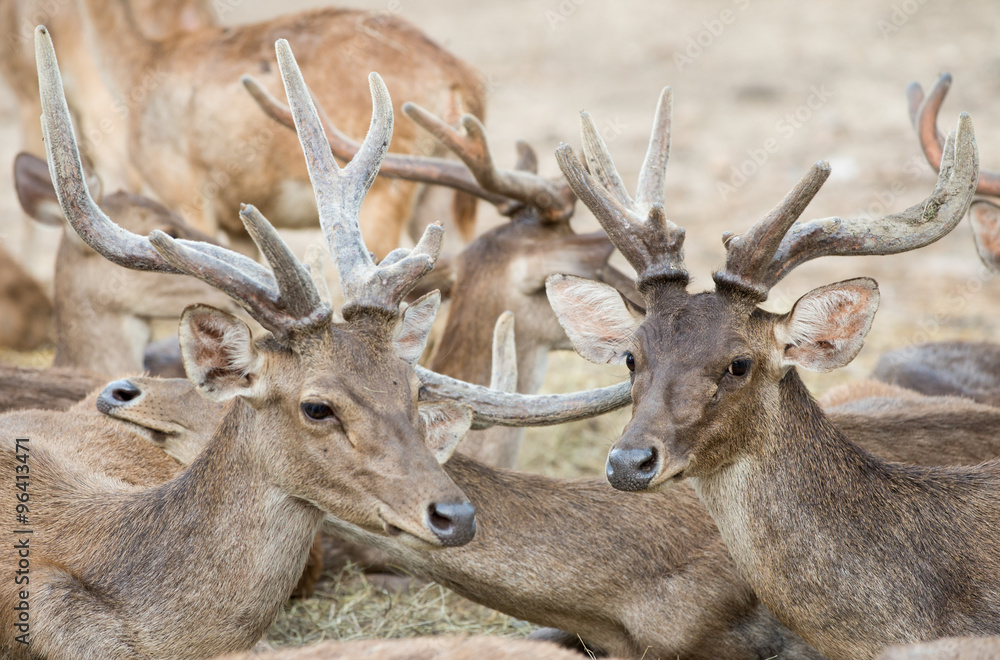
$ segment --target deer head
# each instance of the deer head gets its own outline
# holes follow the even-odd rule
[[[292,496],[379,534],[402,534],[419,545],[462,545],[475,534],[474,508],[439,467],[471,420],[471,412],[458,404],[441,402],[437,421],[445,434],[428,433],[417,412],[418,381],[411,366],[422,350],[439,298],[432,293],[406,308],[402,301],[417,279],[432,268],[441,245],[441,227],[431,226],[414,250],[395,250],[376,266],[361,239],[358,211],[389,143],[393,115],[387,91],[376,73],[369,78],[374,108],[371,128],[356,158],[342,170],[335,162],[287,41],[277,42],[278,60],[317,200],[324,233],[339,270],[346,303],[336,318],[308,272],[257,209],[245,206],[239,216],[271,268],[213,244],[174,238],[159,230],[144,238],[115,226],[92,200],[86,185],[51,41],[44,26],[36,30],[37,54],[49,166],[63,212],[81,238],[105,258],[133,270],[193,275],[228,295],[269,332],[255,342],[245,322],[223,311],[202,304],[187,308],[180,321],[180,339],[186,371],[200,393],[213,401],[231,401],[223,426],[235,424],[239,437],[267,459],[260,466],[274,484]]]
[[[612,240],[637,270],[637,285],[646,302],[645,313],[630,306],[618,293],[602,285],[566,277],[550,278],[548,296],[578,351],[597,362],[626,364],[632,375],[633,417],[608,455],[607,472],[611,485],[623,490],[645,490],[688,476],[705,476],[733,463],[740,454],[760,447],[776,410],[800,404],[782,384],[794,378],[794,366],[825,372],[848,363],[859,351],[880,299],[875,281],[863,277],[815,289],[798,300],[790,312],[778,315],[758,308],[771,287],[801,262],[825,255],[889,254],[917,248],[941,238],[959,222],[969,205],[979,169],[970,117],[961,115],[957,134],[947,138],[938,184],[929,198],[903,212],[868,222],[833,218],[795,223],[829,174],[829,165],[818,162],[768,215],[742,236],[725,235],[726,267],[714,274],[715,291],[690,295],[682,251],[684,231],[664,216],[663,175],[669,149],[670,89],[661,95],[650,143],[635,199],[629,196],[589,115],[582,115],[585,167],[564,144],[556,155],[574,191],[593,210]]]

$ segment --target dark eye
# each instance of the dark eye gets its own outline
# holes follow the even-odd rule
[[[728,373],[735,376],[744,376],[749,372],[751,365],[751,360],[747,358],[741,358],[733,361],[728,368]]]
[[[301,409],[308,418],[318,421],[324,420],[335,416],[333,409],[327,404],[319,402],[302,402]]]
[[[625,363],[627,367],[630,372],[635,372],[635,361],[634,356],[629,352],[625,352]]]

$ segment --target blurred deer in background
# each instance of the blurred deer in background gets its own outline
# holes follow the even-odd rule
[[[399,250],[375,267],[361,238],[357,212],[392,134],[392,105],[379,77],[372,75],[373,121],[360,153],[343,171],[333,160],[287,41],[278,41],[277,52],[331,249],[335,252],[346,302],[337,318],[321,299],[309,273],[255,208],[246,206],[240,215],[272,269],[216,245],[176,239],[155,230],[148,239],[117,228],[89,197],[49,34],[42,26],[36,32],[46,148],[61,208],[82,239],[106,257],[133,269],[195,275],[229,295],[271,334],[255,342],[243,321],[206,305],[188,307],[181,321],[181,342],[187,373],[203,396],[228,403],[223,421],[206,448],[182,475],[160,487],[130,491],[48,453],[44,429],[32,438],[33,526],[42,542],[33,547],[32,654],[66,657],[119,656],[193,657],[250,648],[266,630],[300,574],[325,511],[376,533],[404,536],[415,545],[440,546],[466,544],[475,533],[474,507],[439,467],[472,422],[470,409],[451,402],[424,407],[424,420],[418,415],[414,363],[422,349],[438,300],[432,294],[403,309],[402,299],[420,276],[430,270],[440,248],[441,227],[431,226],[413,251]],[[13,606],[4,608],[0,646],[13,657],[27,656],[27,649],[14,642]],[[18,448],[6,433],[5,474],[14,475]],[[14,583],[3,589],[4,602],[17,602]],[[16,549],[0,553],[5,566],[17,561]]]
[[[928,394],[961,396],[992,405],[1000,405],[1000,344],[992,342],[944,341],[902,348],[882,355],[873,372],[873,378]],[[912,82],[907,89],[910,115],[925,156],[935,171],[940,170],[944,138],[937,129],[937,117],[952,82],[951,74],[944,73],[926,96],[919,83]],[[988,199],[976,199],[971,205],[969,214],[979,256],[992,273],[1000,272],[1000,206]],[[991,197],[1000,197],[1000,174],[980,170],[976,192]]]
[[[126,151],[115,148],[107,157],[130,165],[140,177],[143,189],[200,229],[211,234],[219,227],[232,237],[246,239],[243,227],[232,219],[231,210],[241,203],[252,203],[283,228],[315,227],[317,213],[306,171],[293,136],[276,133],[239,86],[240,76],[254,71],[266,87],[277,92],[280,78],[271,63],[270,48],[276,38],[289,38],[297,44],[301,64],[320,102],[328,108],[337,124],[352,134],[364,134],[368,121],[368,100],[361,74],[379,70],[396,96],[422,103],[450,120],[467,111],[483,117],[485,96],[477,73],[410,25],[389,14],[327,8],[278,17],[258,24],[222,28],[212,27],[155,39],[143,35],[126,0],[94,0],[81,3],[86,33],[114,98],[130,99],[129,112],[120,121],[120,133],[127,135]],[[360,221],[367,244],[379,259],[398,246],[402,228],[413,212],[419,190],[414,183],[378,181],[373,186]],[[392,148],[405,153],[436,153],[435,143],[409,126],[400,126]],[[470,241],[474,225],[475,200],[460,194],[455,201],[455,223],[464,238]],[[359,31],[378,33],[378,39],[355,39]],[[98,174],[102,174],[101,159],[94,159]]]
[[[633,491],[667,488],[683,480],[690,482],[716,522],[739,571],[777,618],[830,658],[871,658],[885,645],[958,634],[988,634],[1000,627],[1000,589],[994,577],[1000,569],[1000,482],[997,463],[961,468],[914,467],[881,460],[851,442],[817,406],[797,375],[796,366],[825,372],[851,361],[861,347],[879,300],[875,282],[862,278],[822,287],[804,295],[786,315],[760,310],[770,288],[801,262],[825,255],[890,254],[920,247],[946,234],[961,220],[971,200],[979,170],[971,120],[962,114],[957,135],[948,136],[937,187],[927,200],[901,213],[865,222],[834,218],[794,224],[830,172],[827,163],[817,163],[774,210],[742,236],[725,235],[727,266],[715,274],[716,291],[690,295],[682,251],[684,231],[664,217],[663,166],[666,162],[669,115],[660,108],[635,199],[629,196],[590,117],[582,116],[586,169],[565,144],[556,154],[571,186],[598,218],[610,237],[637,270],[637,285],[648,305],[644,313],[629,307],[611,288],[562,276],[549,279],[550,300],[578,350],[596,362],[624,364],[633,372],[633,415],[607,459],[608,480],[618,489]]]
[[[5,249],[0,244],[0,346],[20,351],[26,351],[38,348],[51,339],[52,329],[53,306],[39,282]]]
[[[517,349],[516,392],[537,393],[545,375],[548,351],[573,348],[552,311],[544,292],[547,276],[559,273],[612,281],[627,295],[638,297],[628,278],[606,263],[614,248],[603,232],[584,235],[574,233],[570,225],[577,199],[563,179],[551,180],[537,175],[537,155],[524,141],[518,143],[518,161],[514,171],[498,167],[493,159],[482,123],[470,114],[460,119],[465,135],[414,103],[404,103],[403,112],[458,157],[462,163],[435,158],[388,154],[379,169],[382,176],[451,187],[493,204],[510,221],[480,235],[450,262],[442,275],[439,265],[418,286],[419,290],[442,289],[451,297],[445,324],[429,360],[430,369],[468,382],[485,385],[491,379],[490,352],[494,321],[507,310],[513,313]],[[458,450],[488,465],[513,468],[524,433],[522,428],[499,426],[469,433]],[[250,76],[243,83],[269,116],[294,129],[290,111]],[[318,105],[333,155],[342,160],[352,158],[360,146],[340,131]]]

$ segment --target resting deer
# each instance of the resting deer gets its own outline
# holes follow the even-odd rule
[[[112,154],[136,169],[145,188],[204,232],[212,233],[218,226],[234,237],[245,237],[243,226],[231,219],[231,210],[242,202],[254,204],[266,215],[278,218],[282,227],[314,227],[317,213],[306,172],[293,136],[276,133],[239,86],[240,75],[255,72],[267,87],[276,91],[280,83],[269,54],[272,42],[282,36],[298,43],[299,60],[320,102],[329,109],[338,125],[352,134],[363,134],[367,123],[366,92],[359,72],[380,71],[395,95],[424,104],[449,118],[468,111],[483,116],[485,95],[476,72],[410,25],[387,13],[377,14],[332,7],[282,16],[257,24],[223,28],[211,27],[157,39],[144,37],[125,0],[88,0],[82,3],[85,29],[104,74],[115,82],[111,95],[119,99],[140,88],[143,97],[132,106],[121,130],[129,136],[125,151]],[[380,258],[398,246],[402,227],[413,210],[418,188],[411,183],[378,181],[372,187],[361,221],[368,247]],[[413,127],[400,126],[393,147],[405,153],[434,152],[433,141],[422,141]],[[468,241],[474,226],[474,202],[463,196],[456,198],[456,225]],[[357,40],[359,31],[378,34],[378,39]]]
[[[899,349],[882,355],[873,372],[873,378],[906,387],[927,394],[946,394],[964,396],[983,403],[1000,406],[1000,345],[991,342],[943,341]],[[911,120],[915,128],[923,151],[930,165],[936,170],[940,168],[944,137],[937,130],[938,113],[952,82],[950,74],[944,73],[926,96],[918,82],[911,83],[907,90]],[[985,265],[993,272],[1000,272],[1000,206],[987,199],[978,199],[972,202],[969,214],[979,254]],[[1000,174],[980,170],[976,192],[986,196],[1000,197]]]
[[[471,383],[486,384],[490,377],[489,349],[493,332],[492,322],[507,310],[513,313],[517,349],[516,392],[535,393],[544,381],[548,351],[572,348],[545,297],[545,280],[551,274],[562,273],[610,281],[629,296],[638,297],[628,278],[606,263],[614,247],[603,233],[576,235],[570,225],[577,199],[563,180],[553,181],[537,175],[537,156],[527,143],[518,142],[518,164],[514,171],[498,167],[493,160],[483,125],[472,114],[461,117],[465,135],[417,105],[406,102],[402,111],[457,156],[463,164],[436,158],[387,154],[379,170],[383,176],[452,187],[491,203],[511,221],[480,235],[452,260],[444,278],[435,269],[418,288],[443,288],[450,293],[450,305],[439,341],[435,344],[429,363],[431,369]],[[513,468],[524,432],[520,427],[499,426],[469,433],[459,446],[459,451],[488,465]],[[265,112],[277,121],[294,129],[290,112],[249,75],[242,81]],[[352,158],[360,146],[341,132],[318,107],[334,156],[342,160]]]
[[[961,115],[957,136],[948,136],[937,187],[927,200],[901,213],[867,222],[831,218],[793,225],[830,172],[827,163],[817,163],[775,209],[743,236],[726,235],[727,265],[714,275],[716,290],[691,296],[682,254],[684,231],[665,218],[663,185],[670,121],[663,104],[659,110],[634,201],[628,194],[591,119],[583,115],[585,168],[565,145],[556,154],[573,190],[594,212],[618,248],[634,266],[647,307],[644,313],[629,307],[609,287],[569,278],[551,278],[549,298],[578,350],[596,362],[624,363],[632,373],[633,417],[609,453],[606,476],[614,487],[630,491],[669,488],[687,480],[715,520],[741,574],[777,618],[830,658],[870,658],[887,644],[1000,631],[1000,586],[995,579],[1000,555],[1000,481],[996,462],[976,467],[917,467],[884,461],[851,442],[815,404],[794,367],[827,371],[849,362],[860,349],[879,300],[876,282],[862,277],[807,292],[786,315],[760,310],[769,289],[798,264],[823,255],[886,254],[917,248],[949,232],[969,208],[979,164],[969,117]]]
[[[132,490],[61,460],[46,450],[44,432],[32,439],[29,461],[33,527],[30,648],[15,641],[14,608],[20,594],[11,580],[4,588],[0,648],[13,657],[57,655],[61,657],[208,657],[222,652],[249,649],[264,632],[297,579],[325,512],[377,533],[398,535],[417,545],[437,547],[467,543],[475,533],[474,507],[438,466],[471,423],[471,410],[454,403],[438,404],[423,422],[416,411],[417,381],[411,365],[422,348],[438,299],[432,294],[402,310],[401,301],[418,277],[430,270],[440,248],[441,227],[431,226],[413,251],[399,250],[375,267],[361,238],[357,211],[391,137],[392,113],[389,97],[378,75],[372,75],[373,121],[360,153],[344,170],[334,162],[287,42],[278,41],[277,51],[329,243],[335,254],[346,302],[337,318],[321,299],[309,273],[255,207],[245,207],[240,215],[272,269],[216,245],[175,239],[159,231],[146,238],[118,229],[89,197],[49,34],[43,26],[35,31],[47,153],[62,210],[81,238],[106,257],[134,269],[195,275],[229,295],[270,333],[255,342],[241,320],[205,305],[190,306],[181,318],[181,344],[187,372],[202,396],[227,403],[225,417],[206,448],[180,476],[162,486]],[[5,433],[3,460],[9,489],[23,448]],[[0,556],[7,568],[17,564],[17,553],[9,543]]]
[[[55,325],[56,350],[53,364],[57,367],[73,367],[111,376],[141,371],[144,366],[144,354],[151,335],[150,322],[156,319],[176,319],[193,300],[233,311],[235,306],[226,295],[202,281],[185,275],[166,276],[129,270],[109,261],[96,252],[69,227],[58,203],[45,161],[22,152],[15,160],[14,175],[18,199],[25,213],[39,223],[65,228],[57,252],[54,281]],[[97,192],[102,208],[120,227],[140,235],[161,231],[175,238],[198,241],[213,242],[209,236],[191,227],[177,215],[148,198],[122,191],[102,198]]]

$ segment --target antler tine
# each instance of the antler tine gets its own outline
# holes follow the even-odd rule
[[[50,173],[60,205],[68,221],[87,244],[107,259],[121,266],[132,269],[176,274],[181,272],[163,260],[146,238],[120,228],[108,218],[92,199],[86,182],[71,120],[64,94],[62,80],[50,34],[45,26],[38,26],[35,31],[35,45],[40,95],[43,112],[41,119]]]
[[[396,256],[390,265],[377,268],[364,243],[359,224],[360,206],[375,177],[390,140],[393,120],[391,101],[382,79],[373,72],[369,77],[373,106],[372,121],[367,135],[351,162],[341,170],[335,161],[307,87],[287,41],[281,38],[276,44],[278,63],[316,197],[320,220],[331,254],[336,262],[345,299],[343,314],[346,319],[355,309],[381,309],[395,316],[399,314],[401,301],[422,276],[432,269],[441,249],[443,229],[438,225],[429,226],[415,248],[404,257]]]
[[[944,236],[956,226],[969,208],[975,190],[978,173],[978,156],[971,118],[965,113],[961,113],[957,132],[950,133],[945,142],[941,170],[934,190],[927,199],[899,213],[872,220],[865,219],[847,220],[835,217],[794,225],[783,239],[772,260],[759,280],[768,289],[800,264],[820,256],[847,256],[895,254],[925,246]]]
[[[498,168],[493,159],[486,136],[485,128],[476,117],[466,114],[460,119],[466,135],[462,135],[454,128],[428,111],[413,103],[403,104],[403,112],[412,120],[430,133],[463,161],[479,185],[486,191],[521,202],[538,210],[543,220],[553,222],[567,221],[575,211],[575,198],[567,186],[558,184],[532,172],[520,169],[508,170]]]
[[[518,375],[514,329],[514,314],[509,310],[502,313],[498,318],[495,324],[492,343],[492,353],[491,376],[489,389],[504,392],[516,392]]]
[[[713,275],[717,285],[734,286],[750,294],[759,301],[766,300],[771,284],[766,283],[768,270],[785,235],[817,193],[830,174],[829,164],[822,160],[813,165],[797,184],[773,210],[741,237],[727,233],[722,237],[728,252],[725,269]]]
[[[651,280],[674,281],[686,286],[688,276],[683,261],[684,229],[667,220],[663,207],[664,193],[662,189],[669,145],[670,110],[671,96],[668,88],[661,93],[649,147],[641,173],[637,202],[630,197],[615,167],[606,144],[588,113],[581,113],[582,134],[587,168],[576,158],[571,147],[563,144],[556,150],[556,158],[572,189],[594,214],[614,244],[636,270],[636,281],[641,292]]]
[[[379,174],[383,176],[447,186],[476,196],[496,205],[504,204],[508,199],[489,192],[478,185],[472,175],[464,165],[441,158],[413,156],[386,152],[379,169]],[[274,97],[252,76],[246,75],[241,78],[242,83],[264,112],[273,119],[295,131],[294,119],[289,108]],[[332,154],[342,161],[350,161],[356,154],[361,145],[338,129],[313,95],[312,100],[329,141]]]
[[[607,387],[565,394],[547,395],[530,395],[500,392],[445,376],[416,365],[415,369],[422,384],[419,393],[419,401],[459,400],[473,408],[473,429],[481,429],[493,426],[549,426],[592,417],[621,408],[631,402],[631,383],[627,381]]]
[[[921,85],[917,82],[911,82],[906,89],[910,117],[918,136],[921,147],[928,162],[935,170],[940,170],[945,136],[937,129],[937,120],[940,108],[951,86],[952,76],[948,73],[943,73],[925,98]],[[1000,195],[1000,173],[980,170],[976,192],[987,195]]]
[[[147,238],[133,234],[115,225],[94,203],[84,181],[79,154],[66,103],[54,50],[47,30],[41,26],[36,31],[36,47],[43,112],[42,123],[52,176],[63,211],[74,228],[90,246],[114,263],[133,269],[195,276],[224,292],[245,307],[252,317],[280,338],[299,328],[325,319],[330,311],[292,281],[298,277],[296,269],[290,269],[288,258],[297,263],[276,233],[260,215],[250,233],[278,271],[278,280],[261,265],[246,257],[212,244],[174,239],[156,230]]]

